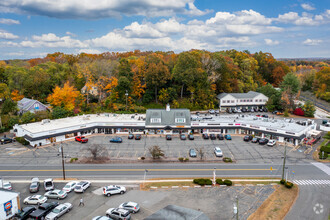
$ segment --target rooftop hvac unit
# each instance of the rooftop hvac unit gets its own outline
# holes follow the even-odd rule
[[[43,124],[50,123],[50,119],[43,119],[41,124]]]
[[[105,113],[104,116],[109,117],[109,114],[107,113]]]

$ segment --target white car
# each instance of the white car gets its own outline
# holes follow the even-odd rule
[[[3,189],[8,190],[12,190],[12,186],[10,182],[2,182],[0,179],[0,184],[1,184]]]
[[[276,144],[276,140],[268,140],[270,141],[266,144],[269,146],[275,146]]]
[[[79,192],[83,193],[91,184],[91,182],[89,181],[82,181],[77,184],[76,185],[74,189],[75,192]]]
[[[47,215],[45,218],[47,220],[55,220],[57,219],[66,213],[68,213],[72,208],[73,207],[71,203],[63,203],[65,204],[61,204],[57,206],[48,214]]]
[[[97,216],[92,219],[93,220],[111,220],[111,218],[104,216]]]
[[[54,187],[53,179],[49,178],[50,179],[45,179],[44,181],[44,185],[45,191],[54,190],[55,186]]]
[[[55,189],[56,190],[52,190],[45,193],[44,196],[48,198],[49,199],[65,199],[67,197],[67,193],[61,190]]]
[[[39,195],[32,195],[34,196],[30,196],[24,199],[24,204],[37,205],[39,205],[44,203],[48,200],[47,199],[45,196]]]
[[[215,110],[211,109],[208,111],[210,114],[215,114]]]
[[[223,157],[223,153],[220,148],[221,147],[215,147],[214,150],[215,156],[218,157]]]
[[[68,193],[72,191],[74,189],[78,182],[76,181],[72,181],[70,182],[69,182],[64,186],[62,190]]]
[[[114,194],[122,194],[126,192],[126,188],[123,186],[114,185],[110,185],[110,186],[103,187],[103,193],[104,195],[109,197]]]

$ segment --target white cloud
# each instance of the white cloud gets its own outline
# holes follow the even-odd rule
[[[78,50],[79,55],[81,53],[94,54],[98,54],[103,53],[99,50],[95,49],[85,48],[86,49],[82,49]]]
[[[315,10],[315,8],[311,6],[311,5],[307,3],[303,3],[302,5],[301,3],[301,7],[305,10],[309,10],[307,11],[314,10]]]
[[[10,40],[19,38],[18,36],[8,32],[4,30],[1,30],[0,28],[0,39],[5,39]]]
[[[269,18],[267,18],[259,13],[255,11],[250,9],[251,10],[244,10],[237,12],[233,13],[225,12],[217,12],[215,16],[206,21],[207,24],[220,24],[227,23],[239,25],[245,24],[258,25],[268,25],[273,21]]]
[[[316,46],[323,42],[322,40],[316,39],[307,39],[302,43],[305,45],[312,46]]]
[[[11,19],[1,18],[0,19],[0,24],[5,24],[9,25],[16,24],[20,24],[20,21]]]
[[[72,37],[77,37],[77,35],[68,31],[67,30],[66,35],[68,35]]]
[[[9,12],[52,17],[70,19],[97,19],[111,17],[119,17],[123,15],[130,16],[138,15],[152,17],[157,17],[164,16],[168,17],[177,14],[187,14],[195,16],[204,15],[210,12],[210,10],[200,11],[194,4],[194,0],[163,0],[159,1],[151,0],[104,0],[95,2],[95,0],[59,0],[55,1],[43,0],[26,0],[22,1],[18,0],[2,0],[0,3],[0,8],[2,12]]]
[[[305,25],[312,26],[330,23],[330,10],[327,10],[323,13],[318,15],[314,15],[309,13],[303,12],[301,16],[296,12],[290,12],[283,14],[281,14],[276,18],[272,20],[277,21],[283,23],[292,23],[296,25]]]
[[[266,44],[271,46],[276,45],[280,44],[279,43],[279,41],[270,39],[264,39],[264,40]]]

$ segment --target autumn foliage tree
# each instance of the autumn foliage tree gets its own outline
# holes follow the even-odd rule
[[[47,101],[53,106],[58,106],[62,107],[67,110],[72,111],[75,107],[80,105],[82,100],[82,97],[80,92],[76,90],[73,86],[70,86],[69,82],[66,82],[62,88],[58,86],[57,85],[53,91],[53,93],[48,96]]]

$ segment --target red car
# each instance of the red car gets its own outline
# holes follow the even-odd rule
[[[87,143],[88,141],[88,139],[83,136],[79,136],[75,137],[75,140],[82,143]]]

